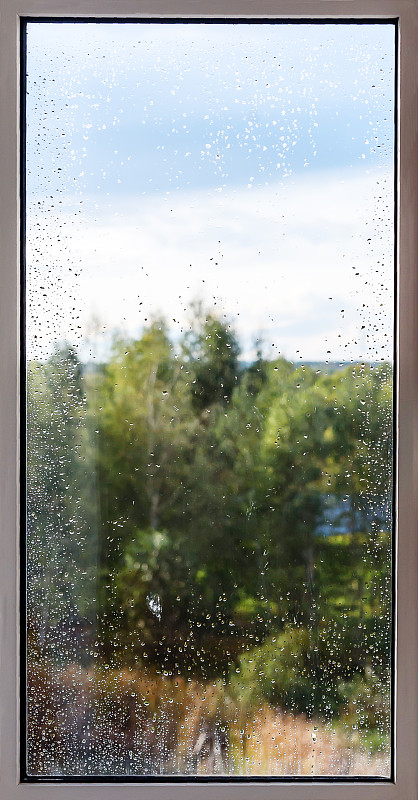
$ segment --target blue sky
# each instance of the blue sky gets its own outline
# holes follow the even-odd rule
[[[76,339],[73,343],[94,348],[115,328],[138,334],[145,320],[160,312],[172,320],[173,336],[186,326],[192,299],[216,305],[237,327],[245,356],[250,357],[255,337],[262,338],[268,351],[306,360],[391,357],[393,246],[393,94],[394,28],[390,25],[111,24],[30,23],[28,31],[28,279],[31,308],[39,310],[38,295],[44,297],[45,314],[29,315],[29,343],[35,329],[45,351],[53,338]]]

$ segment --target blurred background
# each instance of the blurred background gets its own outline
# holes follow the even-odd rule
[[[394,224],[393,209],[394,29],[391,25],[28,23],[27,36],[27,767],[29,776],[114,775],[390,775]]]

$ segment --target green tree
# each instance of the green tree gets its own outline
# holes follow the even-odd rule
[[[237,339],[229,323],[222,321],[212,313],[206,312],[199,306],[195,311],[195,317],[192,329],[185,338],[183,346],[183,356],[194,374],[193,391],[193,405],[196,410],[201,412],[216,403],[224,404],[230,401],[234,387],[239,383],[239,347]]]
[[[33,638],[35,649],[49,647],[63,658],[70,656],[76,637],[70,637],[71,621],[77,620],[77,625],[91,623],[95,621],[95,584],[97,561],[97,538],[96,489],[86,409],[86,402],[82,367],[73,349],[61,347],[45,362],[29,362],[27,373],[27,530],[28,588],[28,613],[30,634]],[[61,636],[61,648],[57,644],[57,638]]]

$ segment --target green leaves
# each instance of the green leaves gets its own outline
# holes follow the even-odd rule
[[[231,688],[255,703],[257,698],[311,715],[341,713],[351,696],[347,686],[363,679],[370,668],[379,681],[388,667],[390,651],[390,610],[391,370],[387,365],[354,364],[330,373],[304,365],[297,368],[283,358],[267,362],[259,351],[253,364],[240,363],[238,341],[228,321],[197,308],[191,329],[173,343],[163,320],[155,320],[138,338],[115,340],[107,361],[99,367],[80,363],[71,349],[55,354],[46,363],[29,365],[28,413],[31,436],[28,461],[31,573],[34,577],[30,603],[37,626],[46,608],[47,626],[56,626],[69,606],[95,620],[102,661],[151,664],[155,669],[213,678],[231,676]]]

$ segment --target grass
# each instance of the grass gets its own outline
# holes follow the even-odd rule
[[[28,674],[28,733],[29,775],[148,775],[157,774],[206,775],[210,774],[288,776],[389,776],[389,753],[383,749],[379,752],[366,747],[355,731],[344,730],[343,726],[312,721],[301,715],[294,715],[264,703],[253,706],[238,700],[228,693],[228,686],[220,682],[208,683],[148,671],[107,669],[103,667],[84,669],[75,665],[62,669],[46,664],[30,666]]]

